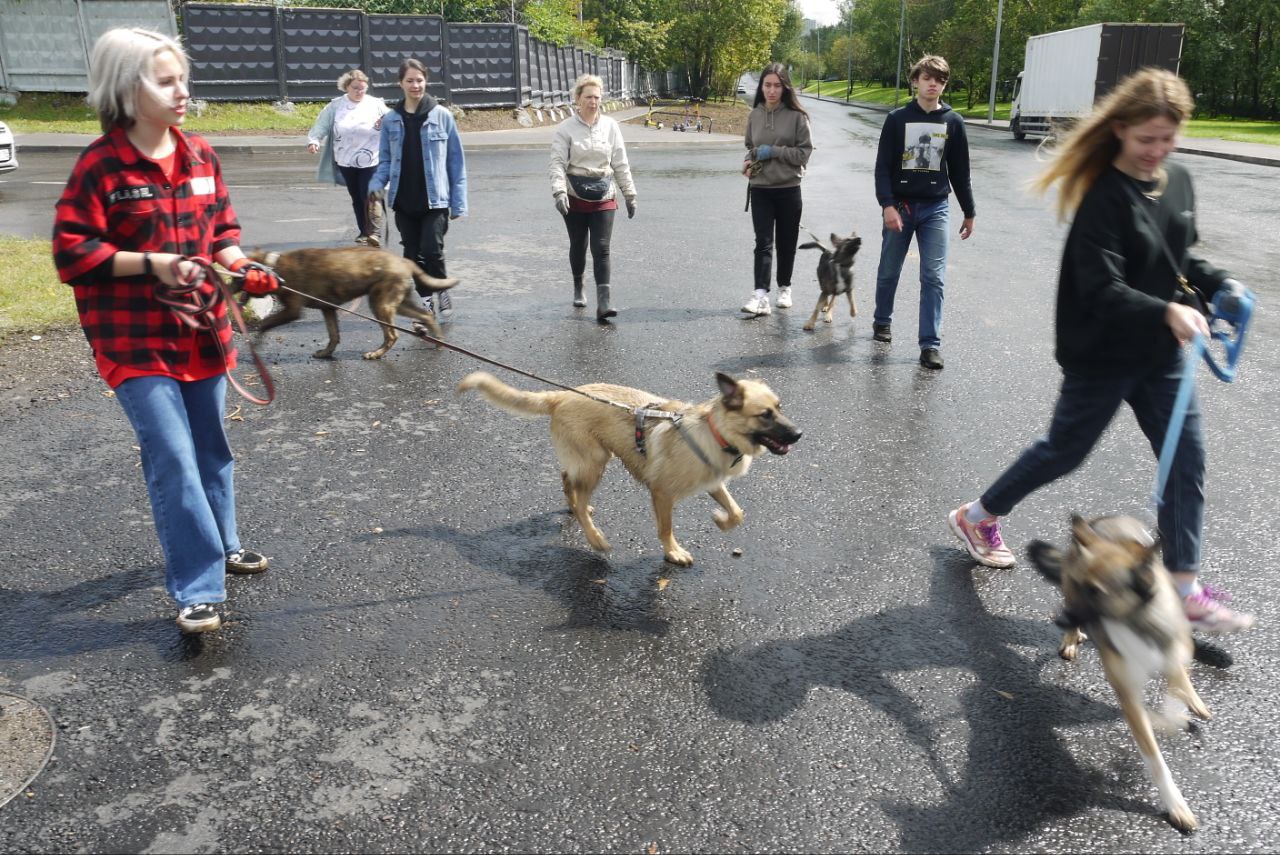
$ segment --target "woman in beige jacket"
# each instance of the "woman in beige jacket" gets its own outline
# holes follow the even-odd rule
[[[610,306],[610,239],[619,190],[624,197],[628,218],[635,217],[636,193],[621,132],[617,122],[600,112],[604,81],[593,75],[582,75],[576,82],[573,91],[577,113],[558,125],[551,146],[549,175],[556,208],[564,218],[570,239],[570,265],[574,283],[574,307],[586,307],[583,284],[588,243],[591,251],[597,296],[597,320],[604,324],[618,312]]]

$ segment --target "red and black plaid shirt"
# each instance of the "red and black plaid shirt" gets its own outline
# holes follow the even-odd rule
[[[91,143],[80,155],[57,206],[53,234],[54,261],[62,281],[73,286],[80,322],[105,378],[116,365],[125,369],[125,375],[154,374],[190,379],[211,376],[236,364],[225,304],[219,303],[214,314],[215,330],[228,357],[225,367],[212,332],[191,330],[154,296],[155,278],[142,275],[117,277],[112,274],[112,256],[118,251],[150,251],[211,258],[217,251],[240,244],[240,230],[223,181],[217,156],[202,138],[173,130],[176,148],[172,181],[158,164],[142,156],[118,127]]]

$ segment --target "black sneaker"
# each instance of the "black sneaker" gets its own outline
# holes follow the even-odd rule
[[[890,343],[892,340],[891,328],[889,324],[873,324],[873,339],[879,342]]]
[[[935,370],[939,370],[945,367],[938,348],[925,348],[921,351],[920,360],[920,364],[924,367]]]
[[[239,575],[250,575],[265,572],[268,568],[268,559],[261,554],[248,550],[242,549],[227,556],[225,568],[226,572]]]
[[[191,634],[215,631],[221,627],[221,618],[215,609],[214,605],[201,603],[184,607],[179,612],[176,621],[182,633]]]

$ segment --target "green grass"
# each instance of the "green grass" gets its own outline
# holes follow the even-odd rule
[[[1280,146],[1280,122],[1274,122],[1227,118],[1198,118],[1190,121],[1185,131],[1185,136],[1267,144]],[[893,105],[895,89],[876,86],[862,86],[855,84],[849,100],[884,105]],[[957,113],[967,118],[986,119],[988,108],[985,98],[971,110],[960,106],[965,93],[960,93],[955,102],[948,100]],[[829,81],[821,83],[821,94],[826,97],[843,99],[845,95],[846,81]],[[995,119],[1009,119],[1010,107],[1009,102],[996,102]],[[818,82],[812,81],[802,87],[807,94],[818,94]],[[904,89],[899,91],[899,104],[905,103],[911,95]]]
[[[5,275],[0,278],[0,343],[18,332],[43,332],[51,328],[75,326],[77,315],[71,288],[61,283],[53,265],[50,240],[28,239],[0,235],[0,258],[5,258]]]
[[[238,133],[306,133],[323,107],[323,103],[298,103],[292,113],[281,113],[269,103],[232,103],[210,102],[200,116],[189,115],[183,127],[187,130],[199,133],[233,132]],[[100,126],[95,115],[85,104],[82,96],[57,93],[27,93],[13,106],[0,106],[0,119],[10,125],[17,134],[45,132],[100,134]]]

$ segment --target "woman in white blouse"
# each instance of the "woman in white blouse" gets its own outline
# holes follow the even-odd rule
[[[350,195],[359,233],[356,243],[380,247],[383,222],[382,202],[369,202],[368,185],[378,163],[381,120],[388,108],[382,99],[366,95],[370,81],[363,71],[356,69],[343,74],[337,82],[338,89],[344,93],[331,101],[318,116],[309,133],[308,149],[313,154],[323,150],[317,172],[317,180],[346,186]]]
[[[588,242],[591,250],[597,297],[597,320],[602,324],[618,314],[610,305],[610,241],[618,192],[623,195],[629,219],[635,216],[636,193],[621,132],[617,122],[599,112],[604,82],[597,76],[584,74],[576,81],[573,92],[577,113],[558,125],[551,145],[550,172],[551,187],[556,207],[565,220],[570,240],[570,263],[574,286],[574,307],[584,307],[583,282]]]

